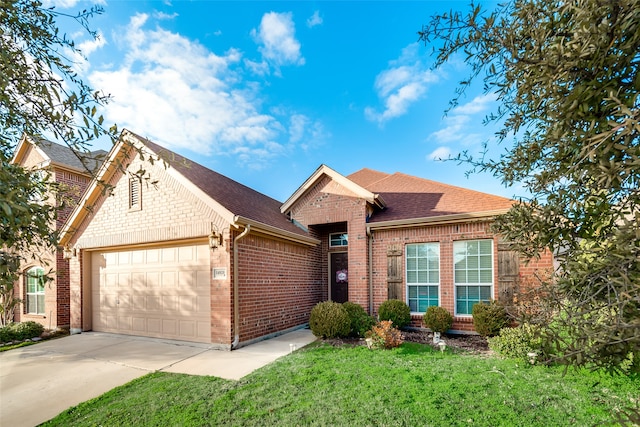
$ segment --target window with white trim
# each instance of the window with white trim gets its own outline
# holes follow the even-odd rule
[[[412,313],[424,313],[429,306],[439,306],[439,243],[422,243],[420,244],[410,244],[406,245],[406,266],[407,302]]]
[[[491,300],[494,274],[493,273],[493,240],[487,239],[485,240],[457,241],[453,244],[454,254],[454,278],[456,297],[456,315],[471,315],[473,306],[480,301],[487,302]]]
[[[33,267],[26,272],[26,312],[30,314],[45,314],[45,280],[44,269],[40,267]]]
[[[346,233],[331,233],[329,236],[329,247],[344,247],[348,246],[348,234]]]

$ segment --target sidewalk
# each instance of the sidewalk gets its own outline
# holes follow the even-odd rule
[[[115,387],[154,371],[216,376],[222,378],[236,380],[316,340],[309,329],[300,329],[273,338],[255,343],[231,352],[210,349],[206,344],[183,342],[95,332],[88,332],[0,353],[0,426],[33,426],[50,419],[69,407],[98,396]]]

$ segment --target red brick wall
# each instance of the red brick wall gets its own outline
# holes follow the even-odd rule
[[[348,247],[349,281],[349,300],[360,304],[368,310],[368,278],[366,221],[367,217],[367,201],[357,197],[347,189],[325,176],[299,200],[291,209],[291,218],[308,227],[320,230],[320,225],[338,224],[343,228],[345,222],[349,240]],[[326,234],[323,234],[321,267],[323,271],[324,287],[328,286],[327,266],[328,262]],[[324,229],[324,233],[328,233],[329,229]]]
[[[246,341],[307,323],[312,307],[322,300],[325,284],[321,282],[321,275],[319,259],[321,250],[317,247],[313,248],[250,233],[238,242],[238,255],[240,306],[240,342]]]
[[[498,238],[489,232],[490,222],[474,222],[457,224],[427,226],[388,230],[378,230],[373,232],[373,270],[374,308],[376,312],[381,303],[387,299],[387,249],[392,246],[401,248],[404,270],[405,250],[405,244],[417,243],[440,242],[440,305],[447,309],[453,315],[455,311],[455,299],[453,266],[453,241],[493,238],[494,272],[493,299],[498,299]],[[525,265],[523,259],[520,269],[520,279],[524,282],[530,281],[535,274],[552,265],[552,258],[550,253],[546,253],[538,260]],[[471,316],[455,316],[452,330],[473,332],[473,325]],[[422,315],[413,315],[412,320],[412,326],[422,327]],[[403,272],[403,299],[407,301],[406,290],[406,273]]]

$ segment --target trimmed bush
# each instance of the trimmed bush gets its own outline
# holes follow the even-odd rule
[[[432,332],[436,332],[443,333],[450,329],[453,323],[453,317],[445,308],[437,306],[429,306],[423,317],[423,323],[425,327],[429,328]]]
[[[28,322],[12,323],[4,327],[0,328],[0,342],[20,341],[40,336],[44,331],[44,327],[40,324],[33,321],[26,321]]]
[[[351,328],[351,323],[349,315],[347,311],[342,304],[331,301],[326,301],[317,304],[311,311],[309,323],[311,331],[315,336],[323,338],[330,338],[345,337],[349,335]]]
[[[390,320],[396,328],[400,329],[409,324],[411,320],[409,307],[405,302],[395,299],[383,301],[378,310],[378,316],[380,321]]]
[[[398,347],[403,343],[404,339],[400,331],[393,326],[393,322],[389,320],[381,321],[372,327],[371,331],[367,332],[366,337],[372,339],[372,348],[380,348],[388,349]]]
[[[367,314],[363,307],[358,304],[351,302],[346,302],[342,304],[349,316],[351,328],[349,335],[355,337],[364,337],[367,331],[369,331],[376,323],[375,319],[371,316]]]
[[[493,300],[488,304],[481,302],[475,304],[472,309],[473,323],[475,331],[481,335],[487,337],[495,336],[499,334],[500,330],[509,325],[509,320],[505,309],[503,305],[497,301]]]
[[[539,326],[528,324],[523,324],[516,327],[506,327],[501,330],[498,336],[488,338],[489,348],[504,357],[526,360],[528,359],[527,353],[535,352],[540,356],[543,352],[543,345]]]

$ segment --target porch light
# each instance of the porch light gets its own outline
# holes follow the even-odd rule
[[[72,248],[68,245],[63,248],[63,259],[69,260],[70,259],[76,256],[76,252],[75,248]]]
[[[211,249],[215,250],[216,248],[224,246],[223,237],[221,232],[219,232],[218,228],[212,222],[211,228],[211,232],[209,236],[208,237],[209,241],[209,245]]]

